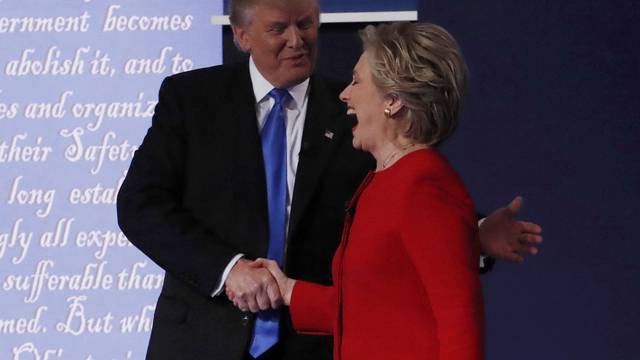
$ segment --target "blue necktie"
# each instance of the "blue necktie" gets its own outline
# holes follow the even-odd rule
[[[291,97],[287,90],[281,89],[272,89],[268,95],[274,99],[275,103],[267,117],[261,133],[262,152],[265,170],[268,200],[269,230],[268,258],[276,261],[281,267],[283,263],[286,220],[287,183],[286,156],[285,106]],[[254,331],[254,335],[249,352],[255,359],[268,350],[278,342],[280,310],[272,310],[262,311],[257,315]]]

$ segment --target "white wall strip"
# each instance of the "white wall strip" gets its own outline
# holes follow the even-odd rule
[[[418,16],[417,11],[390,11],[388,12],[353,12],[331,13],[321,13],[321,23],[344,23],[367,22],[407,21],[417,21]],[[227,15],[223,15],[221,16],[212,16],[211,21],[212,25],[229,25],[229,20]]]

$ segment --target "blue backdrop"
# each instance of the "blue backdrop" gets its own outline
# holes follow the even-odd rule
[[[333,13],[338,12],[362,12],[385,11],[415,11],[418,5],[418,0],[397,0],[393,1],[381,0],[320,0],[321,11],[325,12]],[[224,0],[224,9],[226,15],[227,13],[228,0]]]
[[[173,73],[221,63],[221,29],[210,25],[210,16],[222,14],[222,1],[151,1],[121,2],[80,0],[50,1],[40,0],[14,1],[0,0],[0,359],[63,359],[100,360],[143,359],[156,300],[164,272],[130,245],[116,225],[115,197],[132,155],[148,128],[162,78]]]

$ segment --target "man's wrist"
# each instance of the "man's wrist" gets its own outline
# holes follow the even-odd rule
[[[244,253],[239,253],[231,259],[225,268],[222,274],[218,285],[215,289],[211,296],[213,297],[217,296],[223,292],[224,286],[229,275],[234,266],[244,257]]]

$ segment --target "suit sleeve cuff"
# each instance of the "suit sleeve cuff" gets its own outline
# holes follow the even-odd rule
[[[484,274],[492,270],[493,267],[495,263],[495,259],[487,255],[483,255],[481,254],[479,261],[479,266],[480,274]],[[479,228],[486,219],[486,217],[481,217],[478,221],[478,226]]]
[[[244,254],[241,253],[234,256],[225,268],[222,275],[217,287],[211,295],[213,297],[217,296],[221,293],[227,278],[230,272],[233,267],[240,259],[244,257]]]

